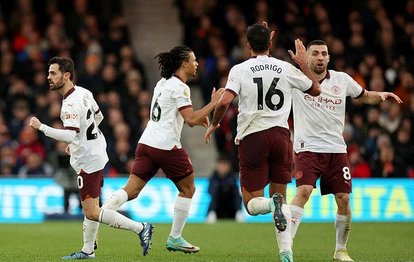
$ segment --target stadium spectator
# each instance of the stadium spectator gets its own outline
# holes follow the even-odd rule
[[[393,134],[397,131],[397,129],[400,125],[402,119],[402,115],[400,106],[396,103],[391,101],[389,103],[387,100],[388,105],[384,106],[383,113],[379,116],[378,123],[387,133],[392,135]]]
[[[111,171],[112,176],[126,176],[129,172],[127,164],[128,162],[131,158],[129,157],[131,148],[131,144],[128,140],[124,139],[118,139],[116,142],[115,146],[115,150],[111,153],[109,155],[110,160],[109,163],[111,167],[112,169],[113,167],[112,173]]]
[[[279,247],[279,253],[281,261],[293,261],[293,256],[291,247],[290,228],[290,211],[286,201],[286,193],[287,183],[291,182],[292,154],[292,146],[287,122],[290,111],[292,90],[299,87],[302,92],[308,92],[311,96],[320,94],[319,84],[307,65],[305,48],[300,40],[295,41],[296,54],[290,51],[292,58],[300,67],[304,74],[288,63],[269,56],[275,32],[269,30],[267,22],[261,24],[255,24],[247,28],[247,44],[250,48],[251,58],[244,62],[233,66],[229,74],[224,94],[220,99],[215,109],[212,122],[205,134],[206,143],[210,141],[211,135],[218,127],[232,101],[237,95],[239,100],[237,127],[237,133],[235,143],[239,145],[240,179],[242,196],[244,204],[248,213],[253,216],[272,212],[276,228],[276,236]],[[264,187],[269,184],[271,198],[264,198]]]
[[[402,156],[395,154],[395,150],[391,142],[391,137],[387,134],[383,134],[378,137],[377,144],[379,151],[371,158],[372,164],[372,177],[380,177],[384,178],[391,177],[407,177],[408,174],[407,169],[408,168],[403,159]]]
[[[219,219],[234,219],[238,222],[242,222],[243,218],[241,210],[241,197],[238,184],[238,176],[232,169],[232,164],[230,158],[221,154],[217,159],[215,168],[209,180],[208,191],[211,197],[206,220],[207,223],[215,223]]]
[[[336,55],[331,57],[331,68],[347,72],[362,86],[370,90],[371,78],[377,78],[373,71],[380,67],[384,78],[386,91],[392,91],[399,96],[401,86],[409,82],[402,75],[412,75],[414,66],[413,38],[414,26],[411,0],[396,3],[388,1],[290,1],[286,3],[277,1],[251,1],[235,4],[230,0],[214,1],[195,1],[177,0],[177,4],[181,7],[185,37],[185,43],[197,53],[200,64],[198,71],[199,78],[194,83],[205,86],[209,89],[213,86],[222,86],[202,83],[202,76],[206,74],[202,66],[205,57],[212,57],[213,44],[223,42],[230,66],[248,58],[248,51],[245,44],[244,27],[261,17],[269,15],[269,26],[278,32],[278,45],[271,49],[272,54],[283,60],[290,60],[287,49],[292,48],[295,37],[299,36],[304,40],[324,37]],[[33,75],[47,70],[45,63],[49,57],[56,55],[77,58],[78,76],[84,71],[83,64],[91,42],[97,42],[102,51],[102,71],[108,63],[113,65],[120,80],[125,76],[120,71],[121,58],[120,51],[123,46],[134,46],[129,42],[128,24],[121,11],[122,2],[113,0],[103,1],[93,0],[83,1],[41,1],[34,4],[30,1],[1,1],[0,37],[1,61],[0,74],[0,114],[4,116],[12,134],[12,139],[16,140],[22,127],[15,128],[16,120],[11,111],[13,105],[11,87],[17,81],[25,81],[32,94],[24,95],[24,99],[29,102],[29,114],[40,112],[35,102],[38,94],[34,83]],[[354,107],[354,100],[347,111],[351,120],[356,116],[367,117],[369,106]],[[122,108],[122,114],[134,130],[140,125],[139,116]],[[407,113],[409,105],[406,101],[413,89],[409,88],[400,95],[404,102],[401,106],[403,113]],[[145,73],[138,60],[138,64],[128,62],[126,68],[132,65],[142,74],[143,82],[142,89],[147,89]],[[119,85],[110,87],[117,90],[124,102],[126,90],[122,80]],[[104,107],[106,89],[97,98],[99,103]],[[368,159],[371,153],[364,145],[362,149],[364,158]],[[29,43],[35,39],[33,52],[28,52]],[[28,57],[20,54],[38,54],[39,47],[41,56]],[[60,108],[51,101],[47,107]],[[211,66],[208,72],[214,72],[219,69]],[[102,130],[107,137],[112,129]],[[53,147],[46,145],[48,154]],[[132,108],[140,108],[141,104],[137,103]],[[226,75],[218,81],[226,82]],[[312,14],[322,14],[315,19]],[[27,63],[20,62],[21,58],[26,59]],[[101,71],[98,76],[104,79]],[[388,39],[391,33],[394,39]],[[210,41],[211,36],[217,40]],[[385,55],[384,50],[390,50]],[[267,3],[267,10],[263,9]],[[281,26],[276,28],[275,23]],[[13,42],[15,38],[20,40]]]
[[[57,129],[41,123],[37,117],[31,117],[29,125],[34,129],[39,130],[49,137],[69,144],[66,150],[71,156],[70,163],[78,175],[78,186],[84,214],[83,239],[84,244],[82,250],[63,257],[62,259],[86,259],[95,258],[94,246],[100,222],[115,228],[128,230],[137,234],[141,242],[144,257],[148,252],[151,245],[153,226],[148,223],[139,223],[128,218],[114,210],[108,210],[99,207],[99,199],[103,182],[103,169],[108,161],[105,138],[98,128],[99,124],[103,119],[103,115],[99,108],[90,91],[73,83],[74,71],[74,62],[69,58],[54,57],[49,60],[49,73],[47,78],[50,90],[58,92],[63,97],[61,113],[61,119],[63,123],[64,129]]]
[[[17,172],[17,176],[21,178],[24,178],[34,176],[42,176],[51,177],[54,171],[52,167],[49,163],[43,161],[42,157],[39,153],[33,152],[27,156],[25,162],[26,163],[22,165]]]
[[[52,96],[57,93],[51,92],[46,96],[47,83],[44,73],[47,69],[46,64],[48,58],[57,55],[67,57],[73,57],[77,59],[78,69],[75,76],[77,83],[86,82],[92,78],[97,81],[88,87],[100,90],[96,97],[103,107],[107,92],[114,90],[120,94],[122,102],[127,97],[119,68],[121,57],[121,50],[127,49],[124,56],[131,60],[131,51],[123,46],[130,46],[126,20],[122,16],[120,2],[111,0],[103,2],[94,0],[86,1],[47,1],[36,3],[35,7],[31,1],[2,2],[0,10],[0,47],[1,51],[0,84],[0,115],[4,116],[13,140],[17,140],[27,118],[31,113],[39,116],[41,121],[50,125],[59,118],[60,110],[60,99]],[[146,90],[146,79],[144,70],[139,61],[135,59],[126,69],[125,76],[131,71],[139,71],[141,80],[141,88]],[[42,139],[47,153],[52,153],[55,141]],[[136,100],[132,106],[121,108],[121,115],[130,117],[126,108],[140,108]],[[114,130],[110,127],[102,131],[108,136]],[[104,74],[107,65],[111,66],[114,71]],[[114,81],[110,78],[114,73],[118,79]],[[134,114],[134,119],[138,122],[139,114]],[[133,157],[132,151],[128,157]]]
[[[0,147],[0,176],[14,176],[16,175],[18,170],[16,165],[17,161],[15,153],[15,149],[11,146],[10,145],[7,145]]]
[[[186,46],[177,46],[167,52],[163,52],[157,55],[161,76],[155,88],[151,104],[151,117],[138,143],[135,153],[135,161],[132,167],[130,176],[125,187],[114,192],[102,207],[117,210],[123,203],[136,198],[147,183],[156,173],[160,168],[175,185],[179,192],[175,202],[172,228],[166,244],[167,249],[171,251],[180,251],[186,253],[193,253],[198,252],[200,248],[189,243],[181,236],[188,216],[192,198],[195,192],[194,173],[192,164],[187,153],[180,143],[181,133],[184,122],[191,127],[198,125],[206,126],[209,124],[208,115],[213,109],[223,91],[222,89],[217,90],[213,89],[210,102],[201,109],[196,111],[193,110],[189,87],[186,83],[188,79],[195,76],[198,64],[194,52]]]
[[[6,124],[0,122],[0,148],[7,146],[16,147],[17,145],[16,141],[12,140],[9,130],[9,129]]]
[[[286,50],[293,47],[294,39],[299,36],[303,41],[323,37],[332,50],[330,68],[349,73],[362,87],[371,90],[370,82],[379,83],[377,71],[381,70],[381,78],[385,79],[385,83],[379,84],[384,86],[385,91],[393,91],[405,102],[400,105],[405,113],[409,103],[406,103],[407,95],[401,95],[395,88],[400,86],[401,80],[400,72],[408,71],[411,75],[414,62],[413,49],[414,24],[412,18],[412,7],[411,0],[396,4],[391,2],[383,1],[367,1],[363,2],[337,1],[332,2],[328,1],[290,1],[286,3],[266,1],[270,15],[269,26],[278,32],[278,44],[271,49],[272,54],[283,60],[290,60]],[[245,40],[241,34],[234,28],[246,22],[251,23],[257,20],[256,14],[251,11],[256,10],[256,5],[261,5],[260,1],[253,1],[235,6],[233,1],[224,0],[219,3],[205,2],[197,4],[182,0],[177,2],[182,9],[186,36],[185,43],[193,47],[195,35],[214,35],[224,39],[227,53],[242,54]],[[358,116],[366,119],[369,107],[360,102],[354,107],[355,100],[347,103],[349,119]],[[362,150],[364,158],[369,159],[372,152],[363,146]],[[199,55],[200,62],[210,54],[202,51]],[[208,20],[208,31],[201,26],[203,20]],[[205,40],[204,50],[208,50],[212,47],[209,42]],[[231,63],[238,63],[237,58],[232,56]],[[199,75],[204,74],[202,65]],[[395,40],[389,39],[390,33]],[[276,30],[275,24],[281,25]],[[386,55],[383,50],[389,50]]]
[[[25,164],[29,155],[36,153],[39,155],[42,160],[44,160],[46,156],[46,151],[44,146],[41,142],[36,131],[26,126],[20,133],[19,136],[18,144],[15,151],[17,159],[16,168],[21,169],[19,168]]]
[[[390,98],[399,103],[403,102],[394,93],[386,92],[369,91],[365,90],[348,75],[344,73],[327,69],[330,58],[327,45],[323,40],[315,40],[307,45],[308,62],[314,75],[321,84],[322,93],[314,100],[309,95],[293,90],[294,141],[295,160],[296,194],[290,205],[292,216],[292,238],[293,240],[303,215],[304,207],[316,185],[316,181],[320,178],[321,194],[334,194],[337,205],[337,213],[335,221],[336,235],[336,245],[335,252],[333,257],[335,261],[354,261],[349,257],[346,247],[350,231],[351,219],[350,196],[352,189],[352,177],[350,171],[350,165],[346,149],[346,144],[343,137],[346,100],[347,96],[358,99],[367,104],[378,104]]]
[[[9,119],[9,125],[10,133],[13,139],[17,139],[20,137],[20,133],[23,129],[24,128],[26,119],[28,118],[31,112],[29,102],[27,97],[24,97],[19,95],[12,98],[14,101],[10,103],[12,108],[11,109],[11,119]]]
[[[363,159],[361,152],[360,146],[357,144],[352,144],[348,146],[348,148],[347,153],[349,157],[350,163],[350,169],[351,173],[354,178],[368,178],[372,177],[371,170],[369,163]]]

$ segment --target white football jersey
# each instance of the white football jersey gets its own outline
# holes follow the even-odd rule
[[[269,56],[264,55],[251,58],[241,63],[234,66],[230,71],[225,89],[239,96],[239,112],[237,122],[237,134],[235,140],[236,144],[246,136],[253,133],[271,128],[275,126],[289,128],[288,123],[288,119],[291,108],[291,100],[292,90],[297,88],[299,92],[308,90],[312,86],[312,81],[305,76],[301,71],[289,63]]]
[[[183,82],[177,77],[174,76],[168,79],[163,78],[159,80],[154,89],[151,105],[151,114],[150,119],[139,141],[139,143],[145,144],[152,147],[165,150],[170,150],[175,147],[180,148],[182,147],[180,139],[183,126],[184,120],[179,111],[188,107],[192,107],[192,102],[190,96],[190,89],[188,85]]]
[[[95,113],[99,113],[99,108],[91,92],[88,90],[79,86],[75,86],[73,90],[66,94],[62,102],[61,114],[60,116],[65,129],[75,130],[77,133],[75,138],[70,145],[70,163],[78,175],[82,169],[85,173],[92,173],[103,169],[108,161],[106,149],[107,144],[104,136],[99,129],[95,120]]]
[[[314,97],[294,90],[293,95],[294,131],[294,148],[295,152],[299,152],[308,151],[322,153],[346,153],[346,145],[342,133],[344,128],[346,100],[347,95],[353,98],[361,96],[364,90],[359,84],[346,73],[329,70],[325,78],[321,84],[321,95]]]

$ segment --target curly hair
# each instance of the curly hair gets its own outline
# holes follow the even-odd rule
[[[182,63],[189,60],[189,53],[193,52],[192,49],[186,46],[176,46],[168,52],[163,52],[154,57],[159,59],[158,60],[159,65],[158,69],[161,69],[161,77],[163,77],[167,79],[173,76],[174,72],[181,67]]]

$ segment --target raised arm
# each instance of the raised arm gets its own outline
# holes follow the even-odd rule
[[[306,49],[301,40],[297,39],[295,41],[295,52],[297,53],[294,53],[290,50],[288,50],[289,54],[290,54],[292,59],[297,63],[301,70],[312,82],[311,88],[307,91],[307,93],[313,96],[318,96],[321,92],[321,90],[319,82],[316,77],[312,72],[308,64],[307,56],[306,53]]]

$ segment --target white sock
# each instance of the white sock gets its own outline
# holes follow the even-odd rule
[[[337,213],[335,222],[336,236],[336,250],[345,249],[346,251],[346,247],[350,232],[351,226],[351,215],[338,215]]]
[[[272,200],[271,198],[257,197],[253,198],[247,203],[247,209],[249,214],[253,216],[255,216],[259,214],[266,214],[270,212],[271,212],[271,208]]]
[[[101,209],[99,217],[99,221],[112,227],[119,229],[124,229],[135,232],[137,234],[141,232],[143,228],[143,224],[132,220],[117,212],[117,211],[106,209]]]
[[[292,243],[298,228],[300,224],[304,213],[304,209],[298,206],[294,205],[290,205],[291,217],[291,233]]]
[[[116,210],[123,204],[128,201],[128,195],[126,191],[122,189],[120,189],[116,191],[112,193],[112,194],[105,202],[102,207],[104,209]]]
[[[291,223],[288,222],[291,221],[291,214],[289,206],[287,204],[283,204],[282,207],[282,211],[288,223],[285,231],[281,232],[275,227],[276,237],[279,248],[279,253],[287,251],[292,251],[291,227]]]
[[[170,236],[177,238],[181,236],[184,227],[189,214],[189,212],[191,204],[191,199],[178,196],[177,196],[174,207],[174,211],[173,220]]]
[[[85,216],[84,218],[83,225],[83,244],[82,251],[88,254],[92,254],[94,251],[94,244],[99,227],[100,223],[96,221],[90,220]]]

